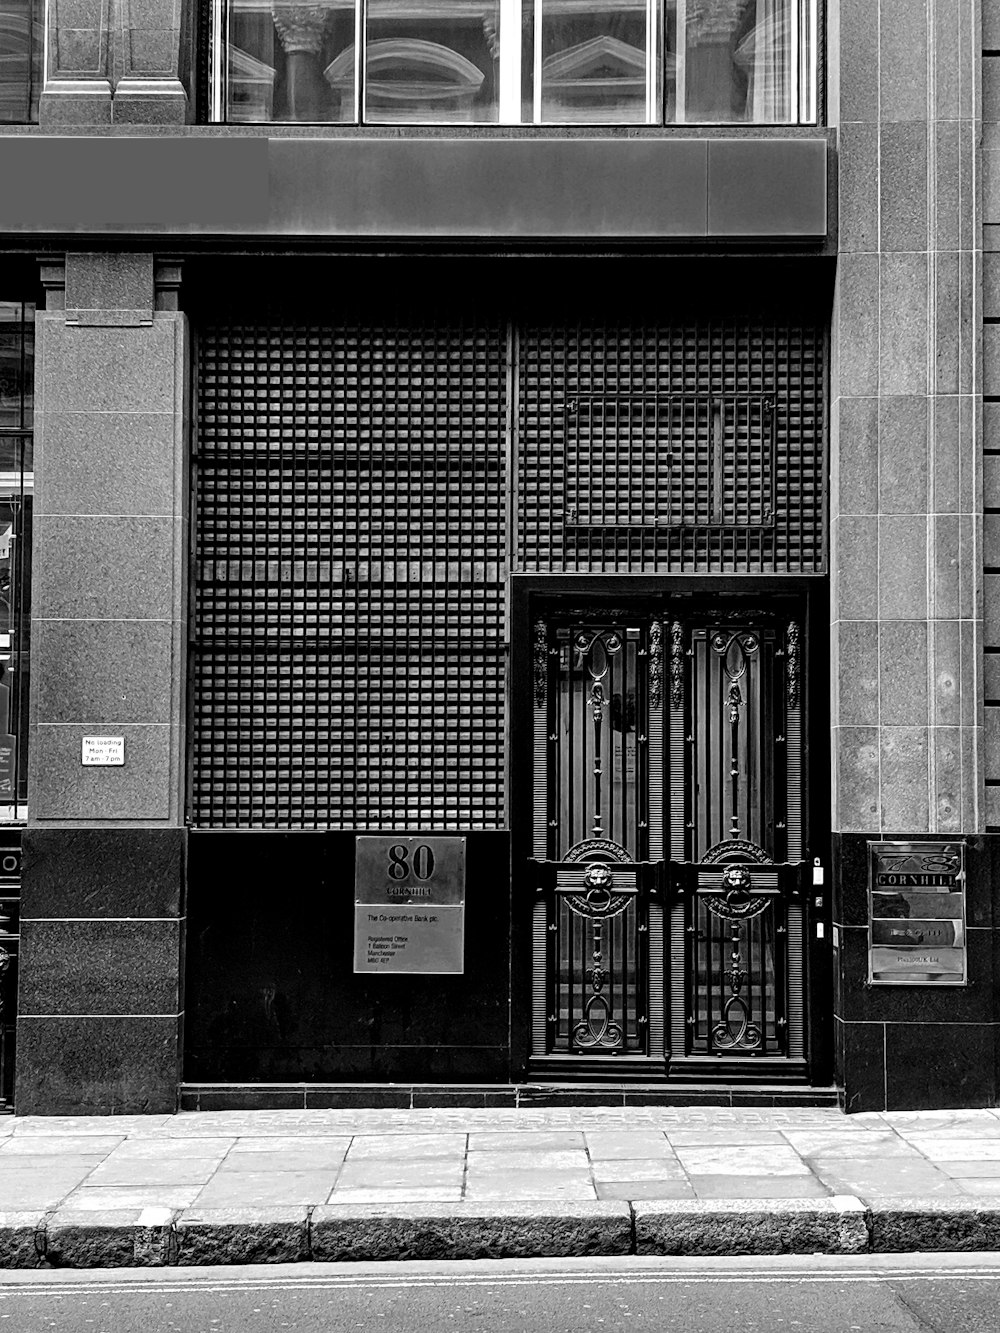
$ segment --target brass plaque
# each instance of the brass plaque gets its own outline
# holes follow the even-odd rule
[[[460,974],[464,972],[465,837],[430,836],[359,836],[356,846],[354,973],[389,973]]]
[[[460,974],[464,973],[464,906],[436,906],[432,908],[391,908],[362,904],[355,907],[355,936],[354,973],[395,973]]]
[[[925,841],[869,843],[869,983],[885,985],[967,985],[965,898],[965,849],[963,841]]]
[[[384,903],[463,904],[465,895],[465,861],[466,841],[464,837],[416,836],[380,836],[358,836],[356,847],[355,899],[359,903]]]

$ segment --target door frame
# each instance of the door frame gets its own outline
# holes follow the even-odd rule
[[[532,962],[531,904],[523,871],[532,856],[533,737],[532,710],[534,663],[533,627],[536,617],[584,599],[589,603],[644,608],[671,598],[752,599],[767,595],[795,595],[804,601],[803,630],[805,669],[802,674],[802,707],[808,722],[803,735],[803,766],[809,777],[804,834],[809,858],[818,858],[825,871],[825,884],[811,888],[807,896],[805,970],[807,1086],[826,1086],[832,1078],[833,1035],[832,894],[830,851],[830,692],[828,587],[826,575],[665,575],[513,574],[508,579],[509,652],[507,727],[507,770],[508,816],[512,839],[511,943],[511,1066],[514,1081],[539,1077],[531,1068]],[[629,1081],[624,1065],[609,1059],[603,1080]],[[595,1082],[598,1076],[590,1069],[579,1077]],[[663,1087],[682,1083],[662,1075]]]

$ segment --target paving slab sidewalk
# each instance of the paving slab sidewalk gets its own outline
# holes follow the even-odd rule
[[[571,1254],[715,1254],[1000,1249],[1000,1111],[894,1112],[849,1116],[826,1108],[505,1108],[185,1112],[174,1116],[70,1117],[0,1117],[0,1266],[118,1266],[337,1259],[561,1256]]]

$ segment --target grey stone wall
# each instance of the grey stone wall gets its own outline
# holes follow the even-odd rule
[[[1000,831],[1000,0],[982,0],[983,237],[984,243],[982,299],[983,377],[983,471],[984,539],[982,558],[984,570],[984,647],[986,828]]]
[[[23,899],[17,1103],[20,1112],[172,1109],[178,1073],[183,917],[183,757],[186,500],[185,418],[187,359],[185,320],[176,308],[177,270],[158,266],[150,254],[75,254],[44,270],[48,307],[37,316],[35,557],[33,566],[31,743]],[[115,767],[82,765],[82,741],[89,736],[123,737],[125,763]]]
[[[830,117],[839,128],[839,271],[832,332],[831,435],[831,503],[834,831],[957,834],[982,830],[982,510],[979,429],[980,378],[979,279],[981,256],[978,153],[979,22],[977,0],[844,0],[832,5]]]
[[[984,585],[988,642],[992,615],[983,546],[982,392],[990,378],[983,365],[981,297],[983,264],[980,69],[985,12],[975,0],[842,0],[833,4],[831,116],[839,128],[840,255],[832,332],[831,463],[835,1044],[845,1105],[849,1110],[995,1104],[998,1066],[993,844],[980,836],[990,820],[983,764],[991,715],[984,715]],[[868,987],[868,843],[873,837],[966,836],[969,986]]]

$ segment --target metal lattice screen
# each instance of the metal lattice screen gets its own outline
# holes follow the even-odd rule
[[[825,568],[824,431],[824,340],[820,328],[733,323],[629,327],[532,328],[521,334],[519,374],[519,561],[525,571],[734,572],[739,571],[820,572]]]
[[[199,330],[191,814],[194,824],[213,827],[488,828],[503,827],[507,439],[515,446],[516,570],[557,572],[820,571],[824,568],[823,335],[817,327],[737,325],[550,329],[383,321],[342,327],[262,321],[218,324]],[[518,392],[508,401],[508,371]]]
[[[199,424],[194,666],[193,820],[208,826],[490,828],[503,826],[505,426],[505,335],[499,327],[227,327],[206,328],[199,339]]]

